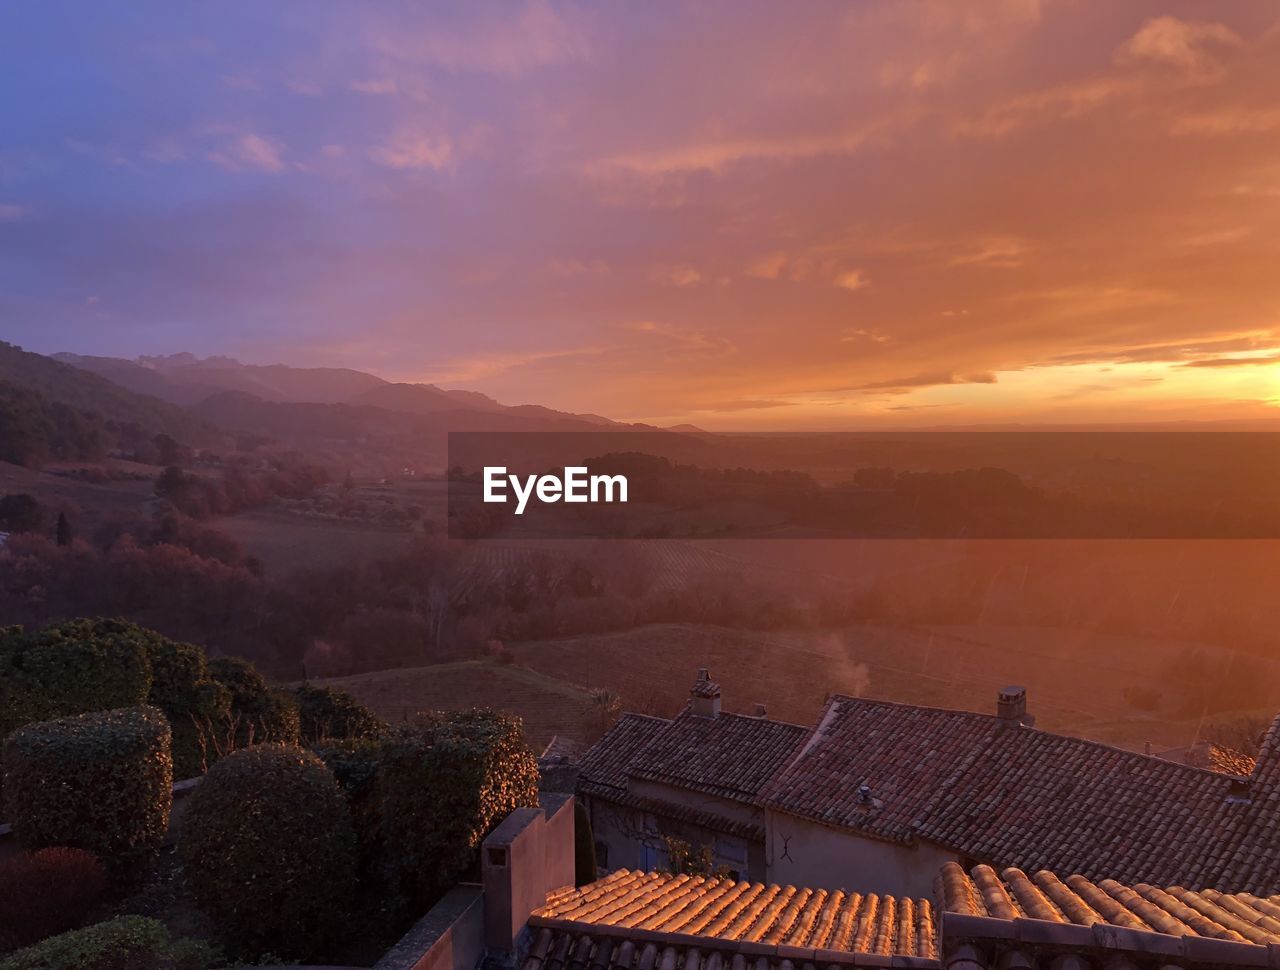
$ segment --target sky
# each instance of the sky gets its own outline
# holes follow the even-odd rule
[[[0,23],[0,337],[42,353],[232,355],[246,362],[355,367],[392,379],[477,389],[501,400],[718,429],[824,428],[1022,422],[1245,420],[1280,417],[1280,6],[1272,0],[968,0],[598,2],[79,4],[6,4]]]

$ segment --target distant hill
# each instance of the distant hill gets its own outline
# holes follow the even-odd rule
[[[350,399],[347,403],[377,407],[414,414],[432,414],[444,411],[463,409],[494,413],[506,410],[503,405],[480,393],[467,391],[445,391],[431,384],[385,383]]]
[[[223,436],[207,423],[174,404],[144,393],[138,393],[101,376],[42,355],[28,352],[12,344],[0,342],[0,381],[17,390],[9,396],[15,401],[20,398],[33,408],[48,407],[52,416],[56,405],[87,416],[87,420],[134,426],[136,431],[150,435],[165,433],[186,444],[203,447],[218,445]]]
[[[239,391],[267,401],[325,403],[342,403],[388,383],[373,375],[347,368],[297,368],[284,365],[248,365],[227,357],[198,358],[186,353],[162,357],[141,357],[136,360],[60,353],[54,356],[59,360],[98,374],[131,390],[156,395],[177,404],[190,405],[225,391]]]
[[[601,415],[563,412],[533,404],[506,406],[479,392],[464,390],[446,390],[430,384],[390,382],[364,372],[342,368],[298,368],[281,364],[267,365],[244,364],[230,357],[199,358],[189,353],[126,359],[61,353],[53,356],[58,360],[92,372],[136,392],[150,394],[184,406],[198,405],[226,392],[244,393],[264,402],[287,404],[342,404],[376,408],[422,416],[453,412],[504,414],[534,422],[528,429],[541,430],[541,421],[561,422],[566,420],[599,427],[620,425]],[[205,410],[210,413],[228,407],[225,401]],[[246,405],[242,401],[237,407],[240,414]]]

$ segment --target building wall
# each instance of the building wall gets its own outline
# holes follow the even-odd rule
[[[618,805],[603,799],[592,798],[587,801],[594,839],[597,844],[597,862],[603,868],[611,871],[623,868],[647,871],[667,867],[669,863],[662,836],[670,836],[684,840],[696,849],[703,845],[711,847],[716,863],[741,877],[763,882],[766,874],[764,844],[719,832],[711,828]]]
[[[787,814],[766,811],[767,881],[779,884],[831,889],[842,889],[921,898],[932,898],[934,877],[945,862],[960,859],[955,853],[929,843],[907,846],[861,837],[851,832],[813,823]]]

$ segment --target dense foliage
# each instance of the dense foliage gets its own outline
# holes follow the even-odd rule
[[[51,401],[39,392],[0,379],[0,461],[33,467],[49,460],[87,460],[100,458],[107,449],[102,420],[95,415],[70,407],[61,401]]]
[[[151,687],[151,671],[143,638],[144,630],[112,620],[74,620],[32,631],[12,627],[0,632],[0,688],[6,701],[0,714],[0,734],[31,720],[43,720],[78,713],[144,704]]]
[[[457,879],[473,864],[483,837],[515,808],[537,804],[538,776],[536,760],[524,743],[520,719],[501,712],[478,710],[464,713],[420,715],[418,724],[393,729],[381,746],[378,788],[379,821],[389,877],[405,897],[420,905]]]
[[[157,920],[140,916],[122,916],[106,922],[52,937],[0,960],[0,970],[123,970],[206,970],[217,962],[217,952],[201,941],[172,937],[164,925]]]
[[[290,956],[305,957],[320,953],[344,927],[339,917],[348,910],[355,884],[356,852],[349,810],[329,769],[313,754],[294,746],[261,745],[235,752],[213,767],[193,795],[184,821],[180,847],[187,878],[198,903],[214,918],[236,946],[251,952],[267,947]]]
[[[218,663],[235,685],[237,705],[233,705],[233,691],[212,676],[203,650],[120,619],[79,619],[30,631],[14,628],[0,630],[0,722],[0,738],[22,724],[80,713],[151,703],[166,714],[173,732],[172,754],[177,778],[197,776],[221,754],[236,745],[225,740],[228,733],[235,735],[236,720],[256,722],[258,739],[297,740],[288,698],[275,696],[258,673],[243,660]]]
[[[387,725],[370,710],[344,691],[304,684],[296,689],[302,740],[312,744],[333,739],[337,740],[375,738],[386,732]]]
[[[300,722],[297,702],[291,692],[270,687],[265,679],[250,662],[238,657],[217,657],[208,662],[209,675],[229,692],[233,715],[226,737],[217,739],[224,753],[229,749],[267,742],[295,744],[300,740]]]
[[[88,416],[88,420],[105,431],[113,445],[132,439],[149,441],[158,433],[165,433],[188,444],[202,445],[222,442],[224,435],[186,410],[147,395],[134,393],[100,376],[46,356],[24,351],[19,347],[0,340],[0,383]]]
[[[175,776],[183,780],[201,774],[214,759],[215,752],[211,750],[210,735],[232,715],[231,692],[209,675],[204,651],[194,645],[176,642],[150,631],[141,631],[153,679],[148,700],[164,712],[170,722],[173,734],[172,750]]]
[[[104,866],[94,854],[82,849],[63,847],[49,847],[33,852],[21,852],[0,864],[0,951],[32,944],[52,935],[72,929],[83,923],[91,908],[108,887]]]
[[[169,723],[161,711],[148,706],[89,713],[27,725],[12,733],[4,742],[3,763],[7,814],[20,844],[27,848],[74,846],[93,851],[118,870],[151,854],[161,844],[168,824],[173,784]]]

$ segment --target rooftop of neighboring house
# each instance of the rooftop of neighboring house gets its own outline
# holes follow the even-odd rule
[[[937,894],[945,912],[1004,920],[1031,919],[1086,928],[1101,924],[1183,937],[1200,937],[1259,945],[1280,944],[1280,903],[1245,892],[1230,894],[1213,889],[1194,891],[1177,886],[1161,888],[1142,882],[1131,886],[1110,878],[1094,882],[1079,874],[1061,878],[1045,869],[1029,875],[1019,868],[1008,868],[998,874],[990,866],[980,865],[967,872],[955,862],[943,865],[937,880]]]
[[[1193,891],[1177,886],[1161,888],[1142,881],[1131,885],[1112,879],[1091,880],[1077,874],[1063,878],[1043,870],[1030,875],[1014,867],[999,873],[981,864],[968,873],[956,863],[947,863],[937,878],[937,895],[941,906],[940,933],[951,967],[961,958],[976,958],[971,967],[987,965],[998,954],[1004,966],[1037,966],[1053,955],[1074,954],[1088,966],[1134,967],[1139,966],[1176,967],[1280,966],[1280,900],[1247,892],[1227,893],[1213,889]]]
[[[620,870],[593,884],[550,894],[546,904],[529,918],[534,940],[523,970],[561,970],[570,966],[592,967],[671,966],[694,970],[714,966],[776,966],[782,961],[810,961],[819,965],[856,964],[859,956],[898,957],[897,966],[937,966],[937,938],[932,904],[928,901],[709,878]]]
[[[1280,787],[1261,772],[1270,768],[1267,745],[1252,776],[1245,779],[1026,726],[1025,705],[995,716],[927,708],[835,695],[799,755],[771,783],[761,799],[768,808],[900,843],[924,838],[969,857],[1007,866],[1083,873],[1088,876],[1280,891]],[[1271,747],[1280,739],[1274,726]]]
[[[983,864],[969,872],[951,862],[937,875],[937,911],[929,900],[688,876],[620,870],[586,887],[557,889],[528,919],[530,944],[522,970],[588,970],[799,970],[848,966],[945,967],[969,970],[1041,966],[1099,970],[1103,968],[1280,966],[1280,901],[1252,894],[1134,884],[1010,868],[999,874]]]
[[[1032,728],[1022,688],[1002,689],[993,715],[833,695],[813,730],[764,718],[720,713],[719,689],[703,669],[687,706],[674,720],[626,714],[583,759],[578,791],[654,811],[665,806],[628,789],[629,779],[653,780],[756,805],[868,837],[907,845],[924,838],[964,856],[998,865],[1081,873],[1088,877],[1280,892],[1280,717],[1272,726],[1248,775],[1231,774]]]
[[[664,783],[754,805],[766,783],[792,758],[811,731],[805,727],[768,718],[760,706],[754,716],[721,712],[720,689],[704,668],[692,687],[690,703],[672,720],[626,713],[581,761],[581,783],[587,792],[607,796],[611,791],[626,792],[630,778]]]

